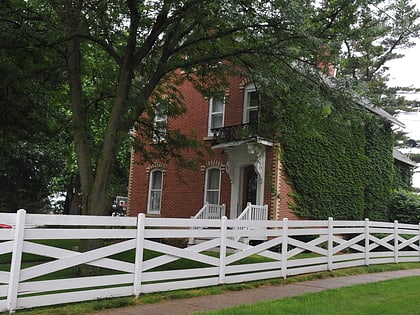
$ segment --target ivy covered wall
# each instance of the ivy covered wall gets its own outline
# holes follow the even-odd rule
[[[366,217],[377,220],[387,218],[387,207],[390,195],[394,182],[394,173],[392,151],[392,132],[389,124],[381,118],[372,114],[361,108],[353,107],[335,107],[331,105],[315,106],[305,103],[298,105],[286,102],[278,105],[279,110],[278,115],[279,122],[278,126],[282,158],[287,176],[293,188],[295,201],[291,208],[300,216],[322,219],[332,216],[337,219],[362,219]]]
[[[364,217],[374,220],[388,220],[388,206],[393,188],[395,187],[395,176],[394,161],[392,153],[393,147],[393,139],[391,126],[386,120],[373,116],[368,119],[365,118],[366,123],[365,127],[366,141],[365,152],[367,159],[366,169],[365,204],[365,210]]]
[[[408,165],[399,161],[395,160],[394,162],[395,174],[395,185],[394,185],[396,189],[401,189],[407,191],[412,191],[413,189],[412,185],[413,169],[412,167],[406,166]],[[410,155],[410,159],[412,159],[411,157]]]

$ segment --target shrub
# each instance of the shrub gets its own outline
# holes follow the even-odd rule
[[[416,224],[420,223],[420,195],[407,191],[399,190],[394,192],[391,198],[389,205],[389,218],[391,221],[398,220],[399,222],[406,223]]]

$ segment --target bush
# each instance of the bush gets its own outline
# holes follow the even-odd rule
[[[391,198],[389,206],[389,218],[391,221],[398,220],[398,222],[404,223],[419,224],[420,222],[420,195],[407,191],[400,190],[394,192]]]

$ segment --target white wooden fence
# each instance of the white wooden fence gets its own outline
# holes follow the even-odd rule
[[[280,277],[284,278],[291,275],[363,265],[420,261],[419,225],[365,221],[335,221],[331,219],[323,221],[273,221],[261,220],[255,221],[229,220],[224,217],[220,220],[175,219],[136,217],[99,217],[27,214],[23,209],[16,214],[0,214],[0,224],[10,224],[12,228],[0,228],[0,311],[21,309],[39,306],[122,296],[138,296],[143,293],[214,285]],[[78,248],[64,248],[61,244],[67,244],[69,240],[80,240],[85,239],[106,239],[104,247],[81,253]],[[80,277],[68,272],[72,268],[81,265],[92,265],[104,270],[102,275]],[[190,237],[208,239],[202,243],[185,248],[172,246],[162,240],[186,240]],[[254,238],[263,236],[266,240],[254,246],[235,241],[239,238]],[[122,253],[131,257],[127,259],[115,255]],[[181,265],[174,263],[181,258],[185,260]],[[198,226],[209,228],[194,229]]]

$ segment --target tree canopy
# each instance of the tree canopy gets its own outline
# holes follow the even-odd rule
[[[117,1],[93,0],[39,1],[7,0],[0,3],[0,58],[10,58],[10,65],[15,66],[27,61],[18,59],[20,54],[30,54],[34,58],[32,66],[21,74],[20,80],[38,65],[42,65],[42,79],[49,70],[54,78],[44,101],[31,109],[38,114],[43,110],[52,115],[64,112],[63,118],[71,116],[71,133],[82,193],[82,213],[101,215],[109,212],[110,183],[121,145],[134,126],[146,136],[152,136],[154,114],[159,103],[167,103],[168,116],[183,115],[182,96],[176,90],[176,85],[184,80],[192,80],[203,93],[222,86],[226,77],[234,71],[257,68],[262,64],[279,75],[269,74],[278,83],[284,82],[284,74],[293,74],[310,87],[318,82],[307,73],[309,68],[318,69],[319,65],[344,61],[340,71],[370,81],[375,73],[379,73],[386,61],[396,57],[393,48],[408,45],[410,38],[416,34],[418,13],[410,7],[408,1],[402,0],[392,2],[375,0],[363,1],[342,0],[338,1],[274,0],[267,1],[239,0],[216,1],[182,0],[139,1],[135,0]],[[180,156],[179,151],[184,148],[200,149],[193,140],[194,133],[183,135],[177,129],[168,133],[167,141],[156,148],[156,155],[147,148],[145,143],[138,143],[136,147],[145,159],[168,155]],[[30,92],[42,91],[40,78],[28,83]],[[344,60],[340,54],[343,44],[347,49]],[[30,104],[19,98],[14,99],[21,104]],[[8,86],[10,81],[5,80],[2,86]],[[14,72],[12,66],[6,71]]]

